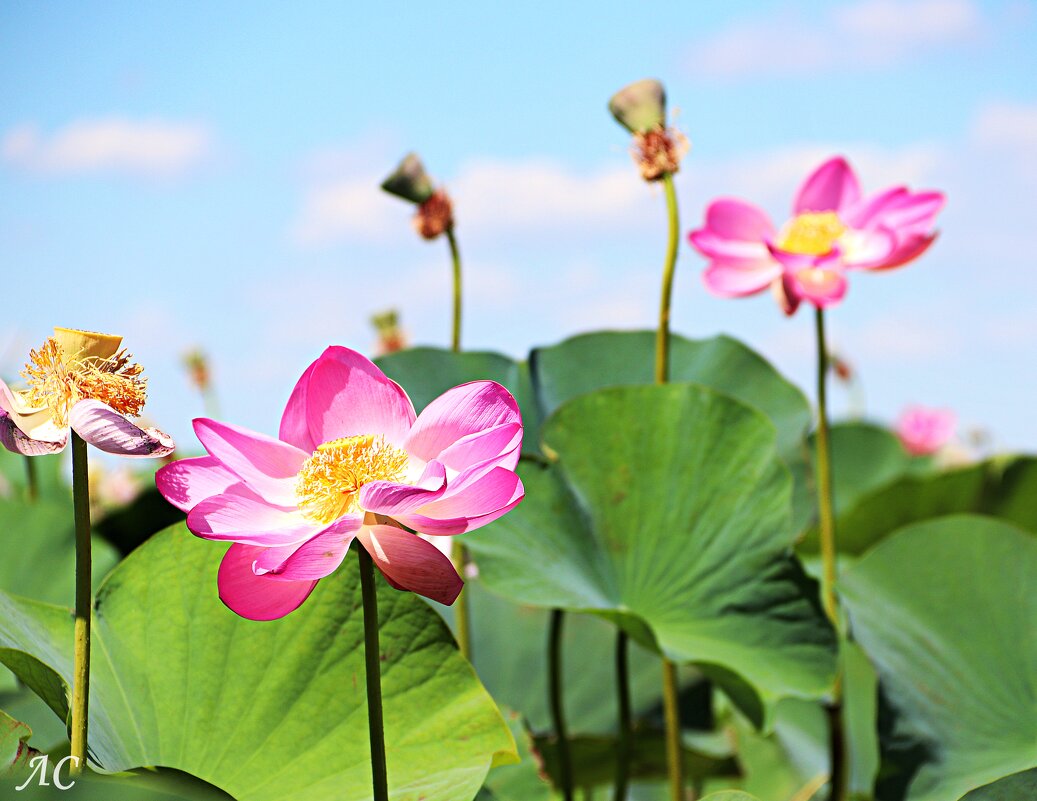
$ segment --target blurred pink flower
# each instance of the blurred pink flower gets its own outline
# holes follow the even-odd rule
[[[929,455],[937,452],[950,441],[954,434],[957,420],[954,411],[946,409],[935,409],[914,405],[904,409],[897,422],[896,432],[905,449],[910,453],[917,456]]]
[[[169,501],[188,513],[187,526],[199,537],[233,542],[221,565],[218,577],[220,599],[241,616],[262,621],[282,617],[300,606],[319,581],[338,567],[355,537],[392,585],[450,605],[464,584],[449,561],[435,546],[401,527],[433,535],[456,535],[489,523],[516,506],[525,494],[515,469],[520,453],[523,430],[518,406],[508,391],[493,381],[478,381],[455,387],[437,398],[417,417],[408,395],[364,356],[343,347],[329,347],[301,376],[288,402],[277,439],[209,419],[194,420],[195,432],[209,455],[168,464],[155,477],[159,489]]]
[[[847,289],[846,271],[853,269],[883,270],[901,266],[922,254],[935,241],[934,221],[946,198],[937,191],[913,192],[900,185],[863,198],[856,175],[844,158],[835,156],[818,167],[799,188],[793,204],[793,217],[778,230],[762,210],[741,200],[721,198],[708,206],[704,227],[690,233],[690,241],[710,262],[703,276],[707,288],[716,295],[731,297],[751,296],[770,286],[786,314],[792,314],[803,299],[822,309],[841,300]]]
[[[132,357],[121,348],[122,337],[56,327],[53,335],[39,349],[30,351],[30,360],[22,374],[27,383],[26,388],[14,390],[0,380],[0,442],[10,451],[30,456],[59,452],[66,446],[70,428],[87,442],[108,453],[133,457],[163,457],[172,453],[175,445],[169,436],[154,428],[142,428],[129,419],[141,413],[146,397],[146,383],[141,366],[130,361]]]

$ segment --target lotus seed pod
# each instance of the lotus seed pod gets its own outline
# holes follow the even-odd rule
[[[656,128],[665,127],[666,99],[664,87],[657,79],[643,79],[627,86],[614,94],[609,103],[609,110],[618,122],[634,134],[645,133]]]
[[[414,153],[409,153],[402,160],[394,172],[381,184],[381,188],[389,193],[416,204],[421,204],[430,198],[434,192],[432,183],[419,157]]]

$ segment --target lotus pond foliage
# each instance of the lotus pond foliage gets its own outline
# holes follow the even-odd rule
[[[827,333],[856,273],[906,268],[936,245],[944,193],[897,184],[866,195],[846,156],[823,160],[794,192],[790,219],[778,226],[751,201],[715,198],[692,231],[682,231],[674,176],[690,153],[689,138],[668,119],[665,87],[647,78],[620,89],[607,108],[626,133],[648,204],[657,186],[668,226],[655,256],[661,263],[658,325],[652,330],[597,330],[538,346],[522,359],[462,345],[464,211],[410,152],[381,185],[414,208],[413,227],[423,240],[445,239],[452,295],[440,299],[451,348],[406,348],[395,312],[377,316],[387,351],[374,359],[338,343],[314,342],[312,364],[278,366],[296,380],[275,433],[253,432],[220,417],[204,354],[185,361],[211,413],[193,421],[197,442],[174,442],[142,417],[149,386],[118,336],[61,328],[28,354],[21,381],[0,382],[0,798],[354,801],[1026,801],[1037,796],[1037,606],[1037,470],[1033,456],[983,452],[965,439],[950,408],[912,405],[894,422],[829,419],[829,383],[853,376],[849,363],[829,348]],[[710,294],[732,299],[770,290],[789,317],[805,302],[814,308],[816,384],[806,392],[732,335],[695,339],[669,329],[678,262],[701,273]],[[127,478],[134,491],[103,500],[108,461],[88,465],[87,444],[111,455],[153,458]],[[60,452],[72,440],[71,482]]]

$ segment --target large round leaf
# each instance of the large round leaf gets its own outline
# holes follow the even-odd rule
[[[35,503],[20,501],[0,501],[0,574],[0,590],[42,601],[69,606],[74,604],[75,580],[75,540],[71,500],[65,503],[42,499]],[[94,536],[92,546],[92,573],[95,586],[116,563],[119,557],[115,549],[102,539]]]
[[[924,520],[954,514],[973,513],[1002,518],[1031,531],[1037,530],[1037,458],[1019,457],[1008,460],[1000,459],[949,469],[943,472],[904,476],[864,497],[839,520],[839,548],[847,553],[861,553],[901,527]]]
[[[774,455],[774,428],[762,414],[732,399],[697,385],[681,385],[610,388],[578,397],[561,407],[543,428],[543,444],[557,463],[545,469],[532,464],[521,467],[527,497],[515,511],[465,540],[477,558],[483,580],[489,588],[520,603],[593,612],[614,620],[641,642],[680,662],[693,661],[740,697],[758,721],[763,717],[760,705],[786,695],[816,697],[829,688],[834,670],[834,636],[816,601],[816,585],[806,578],[790,551],[789,474]]]
[[[853,633],[876,666],[886,710],[880,718],[882,760],[876,796],[884,801],[956,801],[966,792],[1013,773],[1037,767],[1037,637],[1037,538],[1002,522],[976,516],[959,516],[913,525],[892,535],[848,570],[841,583]]]
[[[513,394],[520,406],[524,427],[523,454],[537,455],[538,408],[534,398],[528,366],[501,354],[490,352],[456,352],[430,347],[419,347],[385,355],[374,360],[384,373],[404,387],[419,412],[433,400],[453,387],[476,380],[493,380],[503,385]]]
[[[812,419],[809,404],[799,389],[787,381],[761,356],[736,340],[723,336],[702,340],[692,340],[673,334],[670,341],[670,381],[675,382],[694,382],[720,391],[762,411],[776,426],[779,452],[786,453],[799,443]],[[654,354],[656,333],[652,331],[610,331],[580,335],[553,346],[535,349],[530,356],[530,367],[541,412],[545,418],[566,401],[582,394],[605,387],[654,383]]]
[[[214,784],[242,801],[291,797],[300,801],[368,799],[370,795],[361,605],[355,559],[351,558],[293,614],[277,622],[257,623],[235,616],[216,599],[216,571],[223,549],[192,537],[181,525],[158,534],[124,561],[100,588],[95,602],[90,729],[91,756],[109,771],[148,765],[178,768]],[[380,579],[378,596],[389,774],[393,800],[471,801],[494,760],[514,758],[514,743],[497,709],[461,655],[443,621],[418,597],[393,590]],[[71,666],[72,619],[67,610],[0,594],[0,657],[64,719]]]

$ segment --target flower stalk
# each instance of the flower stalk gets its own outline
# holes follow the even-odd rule
[[[564,801],[574,801],[574,794],[571,758],[563,697],[564,677],[562,659],[563,628],[565,613],[562,609],[551,609],[549,629],[549,677],[550,705],[554,730],[557,743],[561,788]]]
[[[78,775],[85,769],[87,754],[92,598],[91,575],[90,508],[87,446],[85,441],[76,433],[72,431],[71,440],[73,475],[73,498],[76,546],[74,649],[71,719],[71,775]]]
[[[35,503],[38,498],[39,493],[38,486],[38,472],[34,461],[34,457],[26,455],[23,458],[26,471],[27,493],[27,497],[30,503]]]
[[[829,353],[826,342],[824,310],[818,306],[815,313],[815,323],[818,359],[817,386],[818,418],[816,435],[817,453],[817,481],[820,539],[822,563],[822,603],[826,614],[841,637],[842,628],[835,587],[837,576],[836,538],[832,483],[831,457],[827,403],[827,377],[829,370]],[[829,727],[830,801],[845,801],[848,789],[847,751],[845,745],[841,683],[841,669],[836,678],[832,699],[826,709]]]
[[[618,690],[619,714],[619,727],[616,758],[614,789],[614,801],[625,801],[629,784],[630,765],[632,757],[633,741],[631,702],[629,675],[629,636],[621,629],[616,642],[616,673]]]
[[[388,789],[380,674],[380,653],[376,586],[373,560],[365,548],[358,547],[364,627],[365,659],[370,749],[374,801],[389,801]]]

